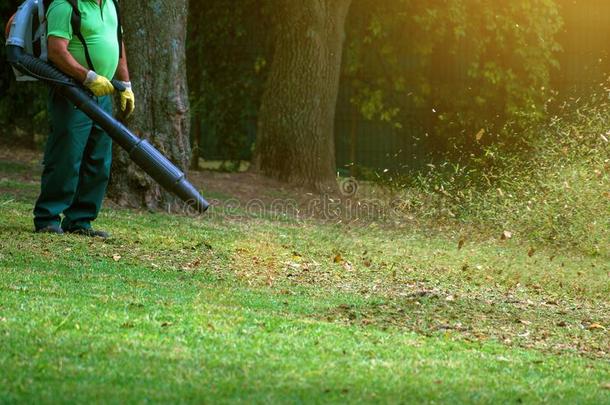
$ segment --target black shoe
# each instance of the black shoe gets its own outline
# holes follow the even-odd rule
[[[36,228],[36,233],[44,233],[61,235],[65,233],[64,232],[60,226],[56,225],[50,225],[45,227],[37,229]]]
[[[106,232],[97,230],[80,228],[78,229],[70,230],[66,230],[67,233],[84,236],[91,237],[95,237],[105,239],[107,239],[111,236]]]

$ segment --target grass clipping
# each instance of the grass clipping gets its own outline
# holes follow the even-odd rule
[[[587,254],[610,256],[610,133],[608,109],[606,103],[598,103],[594,106],[586,105],[565,107],[565,115],[552,117],[545,123],[527,130],[520,138],[528,140],[521,147],[502,145],[501,141],[482,148],[482,153],[476,156],[472,155],[460,163],[429,164],[424,170],[404,176],[389,176],[379,182],[390,191],[393,199],[401,201],[400,208],[404,217],[428,220],[431,225],[460,223],[478,226],[482,232],[491,231],[498,235],[505,233],[522,241],[577,250]],[[473,141],[478,142],[481,137],[479,132]]]

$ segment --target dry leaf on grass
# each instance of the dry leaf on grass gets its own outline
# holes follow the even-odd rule
[[[477,142],[480,142],[482,139],[485,133],[485,129],[481,129],[475,136]]]
[[[502,241],[503,240],[507,240],[512,239],[513,235],[513,233],[509,231],[504,231],[501,236]]]

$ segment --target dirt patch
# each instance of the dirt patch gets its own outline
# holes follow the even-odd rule
[[[275,180],[253,173],[248,172],[240,173],[227,173],[207,171],[190,171],[189,177],[193,183],[205,192],[210,191],[214,193],[223,194],[240,200],[245,202],[258,199],[271,200],[282,198],[294,198],[300,200],[306,200],[312,195],[305,190],[288,186]]]
[[[367,223],[383,220],[385,206],[381,208],[382,200],[363,199],[356,195],[357,187],[350,183],[339,185],[338,191],[327,194],[316,193],[304,188],[290,185],[252,172],[236,173],[226,173],[210,171],[189,171],[188,178],[212,203],[217,212],[222,215],[252,218],[260,217],[285,218],[297,220],[313,220],[331,223]],[[42,168],[42,152],[18,147],[3,145],[0,149],[0,178],[27,182],[38,181]]]
[[[416,219],[403,214],[392,204],[390,197],[377,190],[373,193],[360,191],[362,186],[351,179],[345,179],[339,182],[337,192],[322,194],[303,188],[289,185],[252,172],[238,173],[224,173],[205,171],[189,172],[190,181],[207,196],[211,197],[213,206],[228,216],[242,215],[246,217],[270,217],[276,219],[286,218],[301,221],[313,220],[319,222],[359,226],[368,225],[373,222],[386,225],[406,226],[415,223]],[[368,185],[368,190],[373,187]]]
[[[215,215],[240,221],[261,218],[283,221],[295,221],[301,223],[308,221],[318,224],[341,224],[357,227],[368,226],[374,223],[384,227],[401,228],[422,226],[425,221],[427,231],[445,232],[452,225],[417,217],[406,212],[392,200],[392,196],[381,188],[369,183],[359,183],[352,179],[343,179],[339,181],[337,190],[331,193],[322,194],[300,187],[274,180],[253,172],[229,173],[210,171],[189,171],[188,178],[212,204],[212,208],[207,215]],[[39,182],[42,169],[42,151],[3,145],[0,149],[0,178],[21,182]],[[115,202],[106,200],[105,207],[119,207]],[[179,215],[184,211],[179,210],[175,213]]]
[[[324,320],[364,326],[370,325],[384,329],[392,328],[409,330],[428,336],[440,335],[475,341],[493,340],[506,345],[560,354],[574,354],[595,358],[608,358],[610,342],[607,328],[610,324],[609,307],[589,306],[573,302],[519,297],[512,292],[502,294],[496,291],[489,291],[482,293],[471,293],[462,296],[416,284],[404,287],[400,296],[390,296],[376,297],[382,301],[359,306],[343,305],[331,309],[319,317]]]

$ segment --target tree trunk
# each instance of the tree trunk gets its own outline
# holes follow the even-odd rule
[[[259,115],[257,142],[254,161],[255,167],[264,174],[277,179],[319,190],[336,187],[335,176],[336,171],[334,137],[334,122],[340,75],[345,23],[351,0],[283,0],[277,2],[277,26],[275,52]]]
[[[188,11],[189,21],[187,32],[187,43],[186,54],[189,61],[187,68],[187,80],[189,84],[189,90],[197,97],[206,93],[202,90],[203,84],[203,70],[199,62],[199,44],[205,34],[204,29],[201,24],[202,19],[201,15],[204,10],[199,2],[190,2]],[[191,170],[200,170],[200,165],[199,165],[201,154],[200,146],[202,134],[202,126],[201,101],[197,99],[192,99],[195,105],[191,105],[192,110],[191,115]]]
[[[202,118],[200,112],[195,112],[193,118],[192,128],[191,145],[192,146],[191,167],[192,170],[200,170],[200,164],[201,150],[200,148],[202,132],[201,126]]]
[[[185,48],[188,6],[188,0],[157,0],[153,2],[137,0],[122,0],[121,6],[124,34],[131,79],[136,97],[136,111],[128,123],[136,134],[149,140],[164,154],[184,171],[189,167],[190,155],[189,133],[190,127]],[[173,196],[163,190],[147,175],[132,163],[125,152],[115,147],[112,176],[109,195],[121,205],[169,210],[176,200]]]

